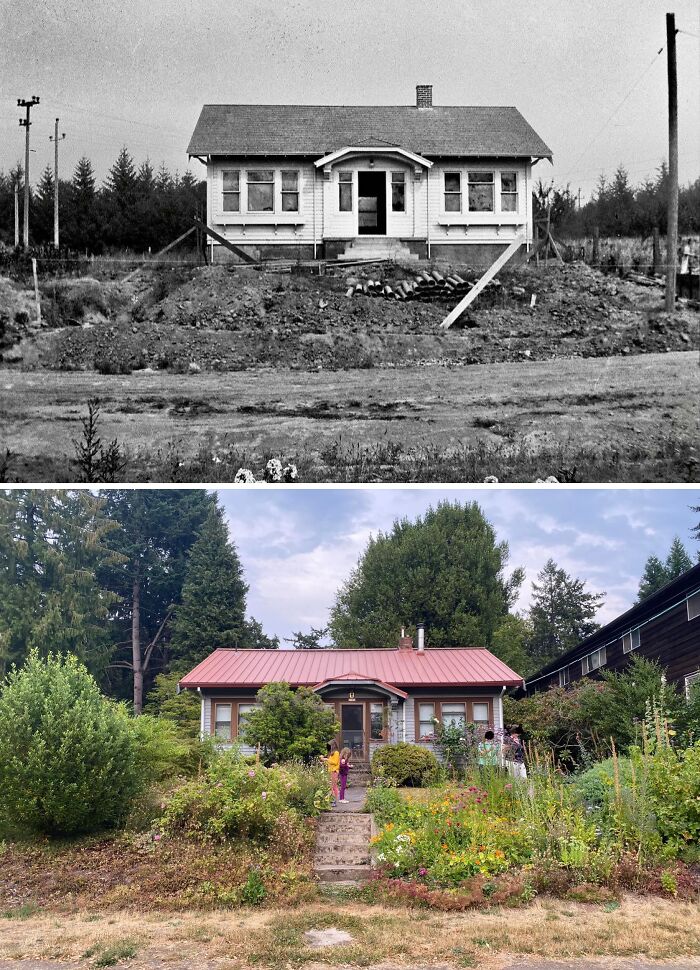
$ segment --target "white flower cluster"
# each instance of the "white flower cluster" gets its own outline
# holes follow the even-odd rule
[[[267,462],[261,481],[269,483],[293,483],[299,481],[297,466],[291,463],[283,465],[280,459],[274,458]],[[249,484],[256,483],[258,480],[250,469],[240,467],[233,479],[235,484]]]

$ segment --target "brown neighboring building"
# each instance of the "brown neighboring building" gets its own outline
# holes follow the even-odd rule
[[[605,626],[526,680],[525,691],[527,695],[556,686],[564,686],[585,676],[597,677],[602,669],[622,670],[635,655],[658,662],[666,671],[667,679],[688,692],[692,684],[700,683],[700,565],[696,565],[652,595]]]

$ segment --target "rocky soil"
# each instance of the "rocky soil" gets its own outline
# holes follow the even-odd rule
[[[349,300],[345,295],[350,279],[381,279],[391,284],[415,274],[416,267],[375,266],[322,276],[223,266],[144,271],[127,284],[84,279],[45,284],[42,295],[42,325],[37,326],[33,294],[0,279],[0,351],[6,364],[32,369],[93,370],[112,375],[150,368],[186,373],[210,370],[235,371],[263,365],[302,370],[347,369],[423,364],[466,364],[550,359],[554,357],[600,357],[695,349],[700,346],[697,310],[682,304],[672,315],[663,312],[662,291],[601,273],[582,263],[529,267],[500,275],[501,285],[481,295],[460,323],[445,333],[438,325],[458,298],[446,303],[397,302],[360,295]],[[464,267],[440,265],[438,270],[475,278]]]

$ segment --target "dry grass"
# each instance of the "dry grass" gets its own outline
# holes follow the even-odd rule
[[[0,920],[0,959],[88,960],[95,966],[94,956],[129,941],[136,952],[128,965],[134,969],[168,966],[279,968],[313,964],[366,966],[389,962],[393,965],[440,964],[454,966],[500,965],[511,955],[569,960],[581,956],[660,959],[700,957],[700,904],[629,896],[618,906],[583,905],[544,898],[520,910],[496,908],[464,914],[447,914],[349,903],[318,903],[287,910],[238,910],[205,914],[193,911],[156,915],[126,910],[105,914],[82,911],[69,916],[44,913],[20,920]],[[347,930],[356,942],[320,952],[304,945],[304,930],[331,926]]]

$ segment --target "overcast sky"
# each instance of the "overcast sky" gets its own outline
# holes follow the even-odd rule
[[[90,157],[101,180],[124,144],[139,162],[146,158],[182,172],[187,166],[186,147],[202,103],[414,104],[416,83],[433,83],[435,104],[514,104],[554,151],[555,166],[540,162],[534,173],[589,194],[602,170],[610,177],[619,163],[626,165],[634,184],[653,172],[667,153],[666,54],[655,56],[665,42],[665,12],[672,9],[681,32],[677,37],[680,122],[680,177],[683,184],[698,177],[700,152],[698,44],[700,7],[696,0],[352,0],[119,0],[0,0],[0,169],[7,171],[24,153],[24,132],[18,125],[17,99],[39,95],[42,103],[33,111],[31,173],[34,182],[54,154],[49,139],[57,115],[68,138],[61,145],[61,173],[71,173],[82,154]],[[201,163],[192,161],[191,170],[201,177]],[[609,123],[609,116],[627,98]]]
[[[511,567],[522,566],[527,571],[517,609],[528,609],[532,581],[549,557],[573,576],[585,581],[587,591],[608,593],[606,601],[597,618],[603,624],[633,605],[645,562],[652,553],[664,559],[675,535],[679,536],[694,560],[700,547],[689,533],[700,517],[689,508],[700,504],[700,493],[695,489],[506,489],[441,488],[267,489],[238,488],[218,491],[250,588],[248,603],[249,613],[261,620],[267,633],[289,638],[293,631],[325,626],[336,592],[358,562],[371,534],[389,531],[396,517],[414,519],[442,500],[478,501],[500,540],[509,542]]]

